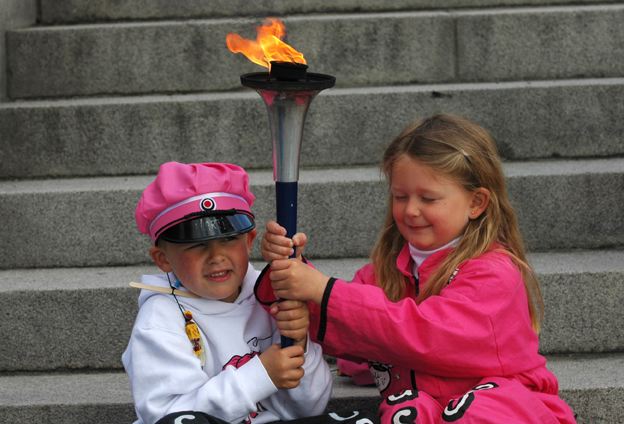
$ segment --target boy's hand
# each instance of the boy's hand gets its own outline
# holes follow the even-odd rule
[[[270,311],[271,315],[275,318],[277,326],[281,335],[292,339],[295,345],[302,346],[305,350],[309,325],[309,312],[306,304],[300,301],[292,300],[285,300],[272,304]]]
[[[282,349],[279,345],[273,344],[259,356],[264,367],[275,386],[279,389],[289,389],[297,387],[304,374],[303,366],[304,362],[304,349],[300,346],[290,346]]]
[[[281,259],[272,261],[270,276],[272,287],[277,297],[284,299],[307,301],[312,301],[320,305],[322,301],[323,295],[329,278],[317,270],[305,264],[299,260],[285,259]]]
[[[296,233],[291,240],[286,235],[286,229],[278,224],[276,221],[268,221],[266,225],[266,230],[262,238],[261,245],[261,253],[264,260],[270,262],[276,259],[285,259],[290,257],[293,253],[293,246],[296,250],[296,257],[300,259],[307,241],[307,236],[303,233]]]

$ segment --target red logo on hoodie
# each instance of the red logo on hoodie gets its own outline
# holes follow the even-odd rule
[[[228,366],[232,366],[238,369],[251,360],[253,357],[258,356],[259,352],[251,352],[242,356],[238,355],[233,356],[223,367],[224,370]],[[258,412],[251,413],[245,420],[243,424],[251,424],[251,420],[259,415],[259,412],[263,412],[264,408],[260,403],[257,404]]]
[[[250,361],[253,357],[258,356],[258,352],[251,352],[242,356],[238,355],[233,356],[223,367],[224,370],[227,366],[233,366],[238,369],[246,363]]]

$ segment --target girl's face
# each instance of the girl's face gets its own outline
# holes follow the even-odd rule
[[[201,297],[228,302],[234,302],[239,294],[241,285],[248,269],[249,255],[256,232],[251,232],[236,236],[195,243],[167,243],[161,247],[153,247],[152,256],[159,267],[166,272],[174,272],[186,289]]]
[[[487,205],[487,197],[483,203],[483,193],[479,191],[470,192],[454,181],[418,161],[403,154],[393,165],[391,175],[391,188],[393,217],[400,233],[411,245],[422,250],[432,250],[443,246],[462,234],[470,219],[478,217]]]

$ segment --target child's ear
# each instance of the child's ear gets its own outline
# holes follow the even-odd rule
[[[255,239],[257,234],[257,231],[254,227],[254,229],[250,231],[246,234],[247,236],[247,244],[248,252],[252,253],[251,252],[253,245],[253,243]]]
[[[172,272],[173,269],[167,258],[167,257],[163,249],[157,246],[152,246],[149,251],[149,253],[154,263],[164,272]]]
[[[481,187],[473,192],[469,215],[469,219],[477,219],[486,209],[489,203],[490,197],[490,191],[485,188]]]

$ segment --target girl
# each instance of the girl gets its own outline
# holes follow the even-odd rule
[[[274,222],[269,223],[262,244],[263,257],[271,262],[270,273],[263,272],[256,285],[256,296],[265,300],[272,296],[309,301],[312,337],[319,341],[327,354],[360,362],[367,361],[383,400],[379,409],[382,423],[571,423],[575,422],[572,411],[559,396],[557,379],[545,366],[545,359],[538,352],[538,334],[543,313],[543,302],[538,282],[527,261],[516,217],[508,199],[503,172],[493,139],[483,128],[467,120],[449,115],[437,115],[408,127],[386,149],[382,165],[390,186],[386,220],[372,254],[372,263],[361,268],[350,282],[328,277],[298,260],[285,259],[295,245],[304,246],[306,237],[299,235],[290,240],[286,238],[284,229]]]

